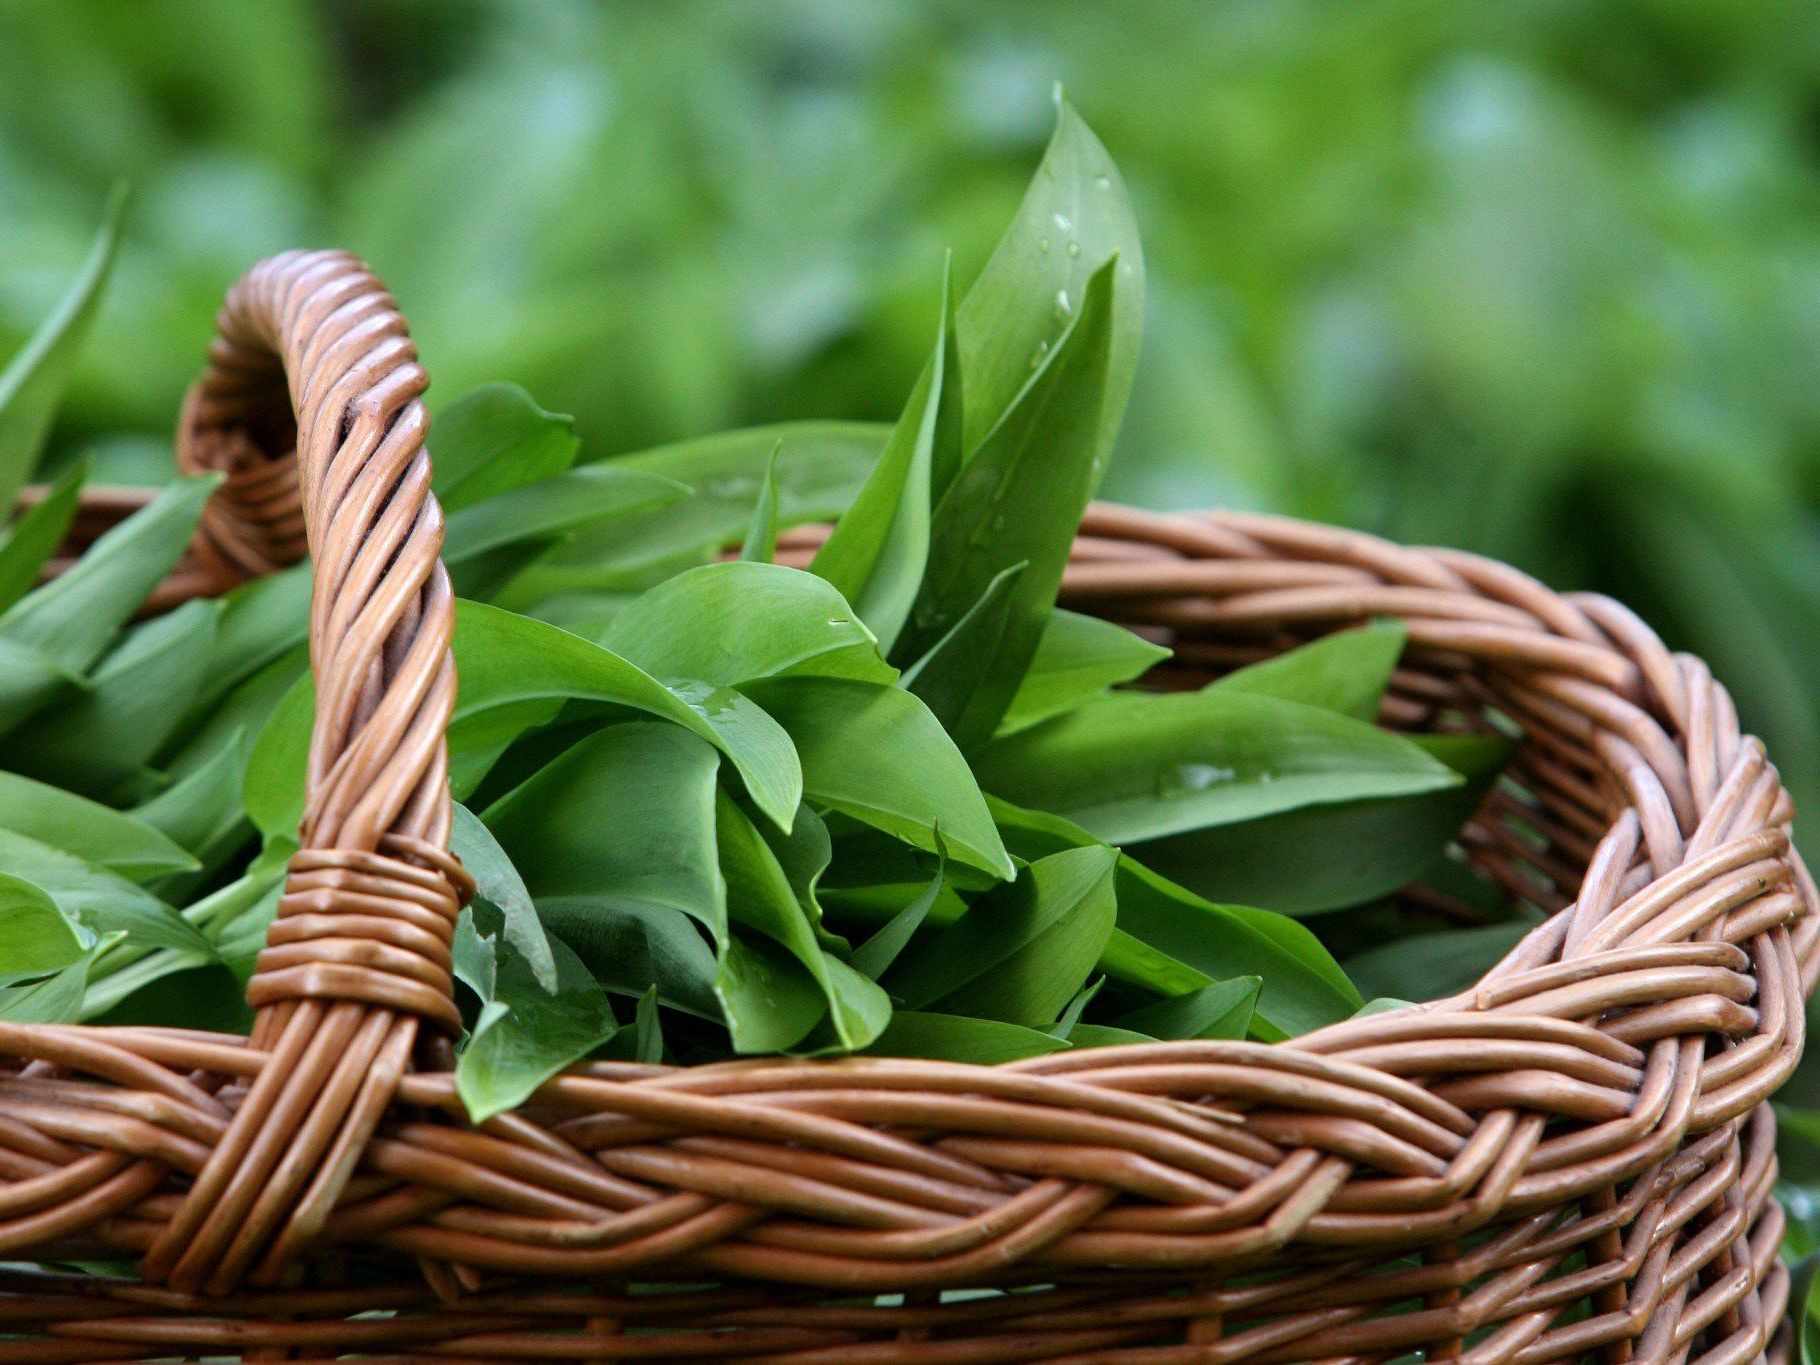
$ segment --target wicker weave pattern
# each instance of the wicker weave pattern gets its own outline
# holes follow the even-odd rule
[[[0,1345],[0,1361],[113,1359],[256,1347],[433,1358],[1211,1362],[1391,1359],[1412,1350],[1488,1364],[1580,1358],[1743,1362],[1768,1351],[1785,1301],[1769,1096],[1800,1053],[1803,997],[1820,965],[1814,886],[1788,842],[1789,800],[1710,673],[1604,598],[1556,595],[1497,563],[1284,520],[1244,516],[1159,516],[1096,506],[1063,586],[1068,604],[1165,633],[1178,655],[1167,682],[1185,686],[1373,614],[1409,620],[1412,644],[1382,717],[1401,729],[1476,728],[1495,710],[1525,730],[1516,766],[1466,836],[1478,867],[1553,915],[1472,991],[1445,1002],[1362,1018],[1280,1045],[1200,1042],[1070,1052],[994,1069],[904,1060],[758,1061],[689,1070],[593,1063],[549,1083],[521,1112],[467,1128],[446,1070],[406,1071],[417,1006],[376,983],[419,979],[381,953],[321,990],[255,985],[261,1027],[252,1041],[171,1031],[0,1025],[0,1255],[147,1254],[146,1273],[173,1288],[0,1270],[0,1331],[45,1334]],[[463,887],[445,858],[440,734],[448,699],[431,504],[423,494],[415,378],[398,420],[321,424],[312,405],[337,388],[293,380],[304,429],[299,456],[318,567],[316,659],[325,701],[307,843],[261,979],[360,956],[355,915],[326,937],[285,924],[344,913],[354,877],[377,872],[398,904],[419,884],[450,914]],[[315,329],[358,308],[303,308],[304,282],[356,269],[345,257],[284,257],[252,275],[248,352],[283,352],[294,376],[332,354],[369,382],[374,372]],[[377,726],[398,766],[377,784],[345,777]],[[305,1247],[318,1273],[309,1288],[255,1291]],[[359,1049],[361,1085],[344,1094],[334,1054]],[[944,1288],[1030,1285],[1008,1297],[943,1299]],[[398,355],[401,330],[342,330]],[[628,1295],[625,1281],[728,1286]],[[787,537],[782,557],[806,557],[818,533]],[[349,492],[377,466],[390,493]]]

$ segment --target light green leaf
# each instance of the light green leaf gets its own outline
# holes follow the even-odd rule
[[[1026,866],[1016,881],[990,891],[936,937],[912,945],[885,979],[886,988],[910,1008],[990,1018],[1041,1028],[1053,1023],[1096,965],[1115,925],[1114,872],[1118,857],[1116,850],[1092,846],[1056,853]]]
[[[891,683],[896,672],[880,657],[875,639],[833,587],[815,575],[787,567],[750,562],[724,562],[692,568],[649,589],[618,614],[602,638],[604,645],[658,678],[688,680],[730,687],[770,677],[814,674]]]
[[[1077,316],[967,464],[959,472],[935,511],[930,538],[929,567],[908,625],[892,654],[895,662],[922,656],[988,589],[993,580],[1015,563],[1026,567],[1010,590],[995,648],[982,654],[969,702],[950,728],[964,748],[986,741],[995,730],[1022,681],[1047,623],[1079,520],[1098,483],[1106,452],[1100,419],[1108,398],[1108,370],[1113,312],[1113,266],[1110,262],[1089,281]]]
[[[434,487],[441,504],[452,514],[516,488],[555,478],[571,468],[579,448],[572,417],[546,412],[518,385],[493,382],[467,394],[435,415],[431,439],[434,456]]]
[[[82,960],[96,937],[63,911],[47,893],[26,879],[0,872],[0,987],[59,972]]]
[[[1015,732],[1066,712],[1112,687],[1139,677],[1170,655],[1171,651],[1111,622],[1058,608],[1052,611],[1030,665],[1001,723],[1000,736]]]
[[[545,991],[555,993],[560,989],[552,948],[523,879],[487,827],[469,809],[457,803],[454,807],[449,846],[475,880],[477,894],[497,908],[502,916],[501,935],[522,959],[537,982]]]
[[[111,194],[95,241],[73,284],[50,315],[0,374],[0,517],[11,510],[21,488],[30,480],[78,353],[95,314],[113,262],[126,200],[126,186],[120,183]]]
[[[805,794],[812,802],[832,808],[932,853],[944,845],[952,858],[1005,880],[1015,872],[966,761],[921,701],[900,689],[846,679],[804,677],[772,680],[746,690],[788,732],[802,763]]]
[[[965,376],[965,446],[977,450],[1026,386],[1035,359],[1055,350],[1075,308],[1083,308],[1094,275],[1115,260],[1117,269],[1098,438],[1093,443],[1103,459],[1120,422],[1131,384],[1143,328],[1144,272],[1138,229],[1119,173],[1105,149],[1069,104],[1057,97],[1057,125],[1043,159],[1011,224],[956,313],[959,369]]]
[[[743,561],[771,564],[776,556],[779,508],[779,496],[777,486],[777,464],[781,442],[771,452],[749,526],[738,558]]]
[[[1269,697],[1216,690],[1174,694],[1119,692],[1092,701],[1065,715],[992,744],[975,765],[986,789],[1017,804],[1062,815],[1109,842],[1124,844],[1326,803],[1440,790],[1461,785],[1460,776],[1407,740],[1337,713]]]
[[[83,798],[64,789],[10,773],[0,773],[0,828],[22,834],[134,880],[196,869],[196,859],[150,822]]]
[[[519,543],[556,537],[661,508],[691,496],[687,486],[657,474],[609,465],[589,465],[534,483],[523,484],[469,503],[448,515],[443,558],[452,566],[465,564],[495,550]]]
[[[47,491],[43,499],[17,519],[0,548],[0,613],[10,608],[38,583],[41,571],[62,544],[74,518],[91,462],[85,457],[72,464]]]
[[[813,570],[835,586],[878,637],[884,650],[891,650],[918,596],[928,556],[932,509],[940,491],[960,465],[959,374],[950,361],[953,325],[946,268],[941,297],[941,326],[933,352],[863,489],[843,514],[813,561]],[[944,471],[938,485],[937,465]]]
[[[545,1081],[608,1041],[618,1029],[609,1001],[584,964],[559,940],[548,944],[553,956],[554,988],[545,988],[534,969],[501,934],[500,919],[491,903],[464,909],[457,934],[462,936],[463,979],[483,997],[483,1011],[457,1057],[456,1087],[473,1123],[481,1123],[524,1102]],[[490,971],[477,970],[476,961],[491,954]]]
[[[102,797],[116,796],[147,765],[179,725],[191,699],[206,677],[221,611],[220,603],[200,598],[134,628],[97,666],[87,688],[51,705],[8,739],[11,765],[24,772]]]
[[[1331,710],[1368,722],[1376,720],[1380,701],[1407,640],[1408,631],[1403,622],[1391,620],[1334,633],[1269,660],[1242,668],[1210,685],[1211,690],[1269,696]]]
[[[171,906],[107,868],[20,833],[0,829],[0,866],[43,889],[64,912],[103,934],[125,931],[131,944],[146,947],[167,947],[199,955],[205,960],[215,960],[215,948]]]

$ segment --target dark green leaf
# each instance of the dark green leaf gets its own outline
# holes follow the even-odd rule
[[[16,520],[0,549],[0,612],[7,610],[36,585],[45,566],[63,542],[73,520],[90,464],[86,458],[74,462],[46,493],[42,500]]]
[[[454,805],[449,847],[475,879],[476,893],[497,908],[501,917],[501,938],[515,950],[537,982],[548,993],[560,990],[554,956],[530,895],[515,867],[489,830],[473,813],[459,803]]]
[[[943,1060],[984,1065],[994,1065],[1069,1049],[1070,1043],[1039,1030],[997,1020],[902,1010],[894,1012],[887,1028],[867,1051],[876,1055]]]
[[[928,885],[868,939],[853,950],[848,959],[850,966],[877,981],[897,959],[925,920],[943,888],[947,861],[944,854],[937,872]]]
[[[1052,1024],[1094,968],[1113,930],[1116,917],[1113,877],[1118,856],[1115,849],[1093,846],[1059,852],[1029,864],[1016,881],[991,891],[936,937],[913,944],[886,977],[886,988],[913,1010],[925,1008],[1040,1027]]]
[[[648,472],[609,465],[589,465],[488,496],[451,513],[447,522],[444,558],[450,566],[464,564],[490,552],[519,543],[553,538],[667,506],[689,496],[689,489],[676,481]]]
[[[899,684],[921,698],[947,731],[958,736],[987,667],[1001,646],[1015,603],[1015,588],[1028,566],[1022,562],[1006,567],[986,585],[980,596],[925,653],[905,668]]]
[[[1262,983],[1259,977],[1241,977],[1209,984],[1187,994],[1146,1005],[1120,1018],[1117,1026],[1158,1039],[1238,1039],[1247,1036]]]
[[[1443,998],[1470,989],[1538,923],[1527,920],[1426,934],[1400,939],[1346,960],[1344,967],[1362,996],[1426,1001]]]

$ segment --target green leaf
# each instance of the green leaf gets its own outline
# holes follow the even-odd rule
[[[245,814],[241,800],[241,779],[252,743],[243,728],[235,731],[208,760],[147,801],[132,809],[131,814],[146,826],[158,832],[191,858],[192,865],[227,839],[233,831],[246,829]]]
[[[607,465],[590,465],[489,495],[480,501],[467,504],[448,516],[443,558],[452,566],[464,564],[497,549],[524,542],[552,538],[667,506],[690,496],[687,486],[653,473]]]
[[[868,939],[852,951],[848,958],[849,965],[873,980],[878,980],[897,959],[925,920],[940,894],[944,885],[947,859],[944,852],[936,874],[928,885]]]
[[[494,382],[472,391],[435,415],[431,442],[434,453],[434,487],[441,504],[452,514],[514,489],[558,477],[571,468],[579,448],[572,417],[546,412],[518,385]]]
[[[665,684],[607,649],[542,622],[464,600],[458,604],[455,650],[459,689],[449,738],[453,755],[498,744],[505,738],[477,722],[502,714],[517,729],[542,715],[519,704],[561,698],[607,702],[668,719],[717,746],[732,760],[760,809],[786,829],[802,797],[802,772],[787,734],[758,706],[733,689],[694,682]],[[258,740],[248,767],[245,796],[248,814],[266,835],[291,833],[301,817],[314,696],[311,681],[303,678],[273,713]]]
[[[1006,567],[986,585],[980,596],[923,655],[905,668],[899,685],[921,698],[947,731],[958,736],[982,677],[982,662],[992,660],[1002,644],[1013,607],[1015,587],[1028,566],[1023,561]]]
[[[1003,628],[990,652],[982,654],[969,704],[950,728],[964,748],[988,740],[1004,715],[1034,655],[1052,607],[1079,520],[1098,483],[1106,452],[1099,424],[1107,397],[1113,299],[1111,262],[1089,280],[1079,314],[948,489],[934,515],[926,575],[910,621],[895,650],[894,659],[920,657],[984,594],[994,579],[1015,563],[1027,566],[1010,590]]]
[[[1210,685],[1212,690],[1268,696],[1332,710],[1365,722],[1375,721],[1383,694],[1407,640],[1407,627],[1393,619],[1331,634],[1282,655],[1238,670]]]
[[[1112,977],[1165,996],[1183,994],[1219,980],[1251,975],[1262,979],[1254,1035],[1291,1037],[1349,1017],[1363,1002],[1348,977],[1307,927],[1281,914],[1242,906],[1213,904],[1148,869],[1127,854],[1119,858],[1116,886],[1118,925],[1097,967]],[[1064,849],[1098,844],[1090,833],[1058,817],[1022,809],[989,797],[993,812],[1016,855],[1031,860]]]
[[[42,570],[64,541],[79,505],[81,489],[89,472],[90,460],[83,457],[62,474],[40,502],[17,519],[0,548],[0,613],[10,608],[38,583]]]
[[[653,986],[640,996],[635,1015],[633,1060],[646,1065],[660,1064],[663,1060],[664,1046],[657,987]]]
[[[1117,1026],[1159,1039],[1239,1039],[1247,1036],[1262,983],[1259,977],[1241,977],[1209,984],[1190,993],[1144,1006],[1120,1018]]]
[[[939,490],[959,467],[959,373],[951,367],[952,324],[948,276],[945,268],[941,301],[942,323],[933,352],[863,489],[843,514],[813,561],[813,570],[837,587],[889,652],[917,600],[927,561],[932,510]],[[938,464],[945,470],[941,484],[936,483]]]
[[[465,909],[457,928],[459,960],[465,965],[461,978],[482,996],[482,1011],[456,1059],[456,1087],[472,1122],[479,1123],[520,1105],[545,1081],[608,1041],[618,1029],[609,1001],[584,964],[560,941],[547,944],[553,953],[554,987],[546,987],[509,939],[500,938],[499,918],[488,904]],[[476,966],[491,954],[490,971]]]
[[[716,994],[717,958],[697,924],[719,943],[726,939],[725,891],[717,863],[715,804],[719,759],[712,746],[678,727],[649,721],[612,725],[573,746],[483,813],[482,819],[523,879],[543,924],[572,947],[607,988],[637,995],[655,981],[666,1003],[715,1020],[723,1016]]]
[[[1150,1035],[1116,1026],[1087,1023],[1079,1023],[1068,1034],[1068,1043],[1076,1048],[1119,1046],[1149,1043],[1159,1041]]]
[[[1036,1027],[1051,1025],[1088,977],[1113,931],[1116,915],[1113,878],[1118,856],[1115,849],[1087,846],[1054,854],[1027,865],[1016,881],[988,892],[954,923],[926,942],[914,943],[885,979],[887,988],[910,1008],[989,1018]]]
[[[639,519],[580,534],[526,574],[515,588],[529,599],[558,592],[623,586],[654,565],[688,563],[739,539],[751,522],[773,450],[779,446],[775,477],[780,527],[837,516],[858,492],[877,459],[888,428],[868,423],[800,422],[733,431],[686,441],[611,460],[611,466],[655,473],[678,480],[693,490],[694,496]]]
[[[22,981],[56,973],[82,960],[96,938],[62,910],[47,893],[26,879],[0,872],[0,986],[10,986]]]
[[[112,935],[97,942],[78,961],[46,978],[0,988],[0,1020],[17,1023],[67,1023],[76,1021],[81,1013],[90,970],[97,957],[122,936]]]
[[[732,921],[781,945],[800,964],[823,996],[835,1040],[842,1051],[863,1048],[877,1037],[891,1015],[890,1000],[875,982],[822,950],[814,925],[784,869],[756,827],[723,791],[718,798],[717,821],[720,866],[726,880],[727,912]]]
[[[738,559],[749,562],[772,563],[776,556],[779,507],[779,496],[777,486],[777,463],[781,442],[772,449],[752,516]]]
[[[1052,611],[1033,658],[1000,726],[1000,736],[1024,729],[1065,712],[1119,684],[1138,678],[1170,655],[1171,651],[1108,621],[1058,608]]]
[[[1292,914],[1307,915],[1358,904],[1388,895],[1428,873],[1438,863],[1508,761],[1513,745],[1501,735],[1413,735],[1410,742],[1461,775],[1461,785],[1436,791],[1318,805],[1146,842],[1141,853],[1146,864],[1210,899],[1254,904]]]
[[[880,657],[874,637],[832,586],[815,575],[787,567],[751,562],[723,562],[692,568],[649,589],[619,613],[603,636],[604,645],[658,678],[688,680],[729,687],[771,677],[813,675],[891,682],[896,672]]]
[[[0,866],[43,889],[63,911],[103,934],[124,931],[133,946],[166,947],[214,961],[215,947],[172,907],[140,887],[100,865],[23,834],[0,829]]]
[[[1124,844],[1318,804],[1439,790],[1460,785],[1460,776],[1407,740],[1331,711],[1236,691],[1211,690],[1193,693],[1113,693],[992,745],[975,765],[986,789],[1017,804],[1062,815],[1109,842]]]
[[[159,751],[182,720],[189,703],[207,675],[221,609],[217,601],[196,600],[134,628],[99,664],[86,688],[44,710],[8,739],[9,762],[20,771],[103,797],[117,795]]]
[[[993,1065],[1068,1050],[1070,1043],[1039,1030],[997,1020],[902,1010],[894,1012],[886,1029],[867,1051],[880,1056],[933,1059],[984,1065]]]
[[[0,642],[35,652],[64,672],[81,675],[103,654],[119,630],[184,555],[207,497],[220,480],[212,475],[177,480],[151,503],[97,540],[66,573],[23,598],[0,617]]]
[[[135,881],[198,867],[196,859],[150,822],[86,799],[61,788],[11,773],[0,772],[0,828],[27,836]]]
[[[1138,229],[1118,171],[1105,149],[1069,104],[1057,97],[1057,125],[1043,159],[1009,227],[956,313],[959,370],[965,375],[965,448],[976,451],[1024,390],[1036,358],[1053,351],[1074,307],[1084,309],[1092,277],[1116,260],[1117,278],[1102,384],[1105,396],[1093,445],[1103,458],[1119,425],[1130,389],[1143,329],[1144,275]]]
[[[1344,967],[1362,996],[1404,998],[1424,1001],[1444,998],[1471,988],[1540,922],[1532,919],[1411,936],[1387,943],[1346,960]]]
[[[30,480],[78,353],[95,314],[114,259],[126,198],[126,186],[120,183],[111,194],[95,241],[74,282],[51,314],[0,374],[0,516],[11,510],[21,488]]]
[[[801,677],[768,681],[748,687],[748,694],[785,728],[801,761],[805,793],[812,802],[830,807],[931,853],[945,846],[951,858],[1006,880],[1015,872],[966,761],[922,702],[901,689],[847,679]]]
[[[516,868],[483,822],[459,802],[454,805],[449,847],[475,879],[476,892],[499,910],[502,922],[501,934],[522,960],[539,985],[547,992],[558,992],[559,986],[555,957],[530,895]]]

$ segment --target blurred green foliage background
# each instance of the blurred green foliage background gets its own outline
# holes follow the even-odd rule
[[[1014,206],[1051,124],[1050,87],[1059,79],[1125,170],[1147,238],[1151,291],[1147,351],[1107,494],[1158,507],[1229,504],[1272,508],[1503,556],[1560,585],[1611,590],[1715,663],[1809,808],[1820,808],[1820,344],[1820,8],[1803,0],[1353,0],[765,1],[687,3],[472,0],[0,0],[0,353],[19,343],[72,275],[115,177],[134,182],[127,247],[54,445],[99,450],[104,477],[159,478],[181,390],[196,370],[223,287],[260,254],[295,245],[347,245],[372,261],[412,317],[441,400],[500,377],[577,416],[591,457],[723,427],[788,416],[893,417],[932,335],[944,248],[969,280]]]

